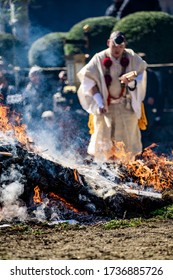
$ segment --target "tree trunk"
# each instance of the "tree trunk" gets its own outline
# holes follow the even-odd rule
[[[0,33],[5,33],[5,23],[4,14],[3,5],[1,1],[0,4]]]
[[[28,43],[29,35],[29,20],[28,9],[29,1],[31,0],[21,0],[17,1],[13,0],[10,0],[10,13],[12,30],[12,34],[18,39],[26,44]]]

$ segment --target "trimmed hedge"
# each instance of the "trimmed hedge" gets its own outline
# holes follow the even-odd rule
[[[41,67],[60,67],[64,66],[65,62],[64,51],[64,41],[66,37],[66,33],[60,32],[53,32],[55,33],[50,33],[36,40],[31,46],[29,50],[28,55],[29,64],[30,66],[37,65]]]
[[[104,17],[100,17],[88,18],[74,25],[69,31],[67,35],[67,40],[85,40],[85,35],[83,29],[84,26],[89,25],[90,30],[89,30],[88,34],[89,38],[89,48],[86,50],[83,44],[68,44],[68,42],[65,46],[65,54],[68,55],[72,55],[82,53],[89,53],[90,55],[91,56],[107,47],[106,43],[109,36],[117,20],[116,18],[107,16],[102,16]]]
[[[136,52],[143,52],[146,54],[146,58],[147,62],[151,64],[158,63],[172,63],[173,61],[173,16],[163,12],[137,12],[127,16],[123,18],[118,22],[115,25],[113,29],[114,31],[119,30],[125,33],[127,40],[127,47],[132,48]]]

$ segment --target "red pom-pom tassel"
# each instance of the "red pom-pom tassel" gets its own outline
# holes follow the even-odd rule
[[[123,56],[120,61],[121,66],[123,67],[127,67],[129,65],[129,61],[128,57],[124,56]]]
[[[112,60],[109,58],[107,57],[103,59],[103,64],[106,68],[110,68],[112,64]]]

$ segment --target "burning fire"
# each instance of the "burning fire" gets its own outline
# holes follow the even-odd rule
[[[77,213],[80,212],[75,208],[63,198],[58,195],[53,193],[54,192],[51,192],[47,195],[52,198],[60,201],[64,203],[63,204],[69,209],[72,210]],[[43,203],[43,200],[40,195],[40,189],[37,185],[34,189],[34,193],[33,200],[34,204],[41,203]]]
[[[26,145],[28,141],[28,137],[26,133],[26,127],[28,127],[24,124],[21,124],[21,121],[20,114],[15,112],[16,111],[10,112],[10,109],[6,106],[1,104],[0,107],[0,130],[5,134],[9,134],[13,138],[18,140],[21,144]]]
[[[37,185],[34,189],[34,193],[33,200],[35,204],[38,203],[42,203],[43,201],[40,196],[40,189]]]
[[[143,153],[141,155],[137,156],[135,160],[131,160],[131,154],[125,152],[125,147],[123,142],[114,142],[114,145],[109,153],[106,155],[108,159],[119,160],[126,168],[127,174],[128,172],[128,177],[133,178],[133,182],[137,183],[140,187],[144,188],[149,187],[147,188],[152,188],[158,191],[162,191],[166,189],[169,189],[173,187],[173,161],[169,159],[164,155],[159,156],[151,149],[157,146],[155,143],[144,149]]]
[[[128,169],[129,174],[133,177],[138,184],[144,187],[149,187],[153,188],[158,191],[163,191],[161,190],[169,189],[173,187],[173,161],[168,159],[165,155],[163,155],[159,156],[150,149],[155,146],[154,145],[154,144],[149,147],[146,148],[142,154],[142,159],[137,160],[130,162],[127,163],[126,166]]]
[[[105,155],[107,159],[120,160],[123,162],[126,162],[130,160],[131,158],[131,154],[129,151],[128,154],[125,150],[125,144],[123,142],[119,142],[113,141],[113,145],[110,151],[105,153]]]
[[[75,168],[74,171],[74,179],[78,182],[79,181],[78,178],[78,172]]]
[[[78,213],[79,211],[75,208],[63,198],[58,195],[53,193],[54,192],[50,192],[49,194],[49,198],[50,196],[52,198],[60,201],[64,203],[63,204],[69,209],[74,211],[72,212]]]
[[[141,189],[151,188],[159,192],[173,188],[173,164],[172,155],[170,159],[164,155],[159,156],[151,149],[156,145],[154,144],[149,147],[145,149],[141,155],[137,155],[135,160],[132,160],[131,153],[125,153],[125,147],[123,142],[115,142],[113,147],[110,152],[106,155],[107,159],[113,160],[114,162],[119,161],[128,178],[131,182],[135,182]],[[10,112],[9,108],[3,105],[0,105],[0,129],[3,133],[16,139],[23,145],[27,146],[27,149],[31,149],[32,142],[29,143],[29,139],[26,133],[27,126],[25,124],[21,124],[21,119],[19,114],[15,112]],[[63,205],[74,212],[78,213],[79,211],[75,208],[63,198],[56,194],[49,192],[46,197],[61,201]],[[39,203],[44,203],[44,199],[41,198],[39,185],[34,188],[33,202],[36,204]],[[82,185],[84,184],[81,176],[77,169],[74,169],[74,179]],[[130,188],[133,188],[134,183],[132,183]],[[34,147],[34,152],[38,151]]]

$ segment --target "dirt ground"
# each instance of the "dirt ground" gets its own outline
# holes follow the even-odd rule
[[[144,260],[173,260],[173,220],[167,220],[153,219],[155,220],[146,221],[137,227],[122,227],[114,229],[104,229],[103,224],[91,225],[69,225],[61,224],[54,226],[48,226],[47,224],[37,225],[23,225],[19,224],[14,226],[4,228],[0,228],[0,259],[3,260],[59,260],[90,260],[94,259],[99,260],[131,260],[135,259]]]

